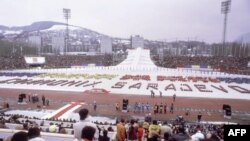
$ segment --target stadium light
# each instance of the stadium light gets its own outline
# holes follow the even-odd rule
[[[63,15],[66,21],[66,29],[65,33],[66,31],[65,36],[65,41],[64,45],[65,43],[64,49],[64,53],[65,55],[68,50],[69,35],[68,21],[71,17],[71,10],[69,9],[63,8]]]
[[[224,18],[223,34],[222,41],[223,45],[222,50],[223,55],[226,55],[224,54],[225,52],[224,53],[226,38],[226,34],[227,20],[227,16],[230,11],[231,7],[231,0],[227,0],[222,2],[221,3],[221,13],[225,15]]]

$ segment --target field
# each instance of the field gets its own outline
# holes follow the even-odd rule
[[[12,109],[37,109],[37,105],[42,105],[41,96],[43,95],[50,100],[50,105],[42,108],[49,109],[57,109],[65,105],[70,102],[76,101],[80,101],[86,103],[83,107],[90,109],[90,115],[97,116],[102,116],[124,118],[128,119],[132,117],[137,118],[142,118],[148,113],[134,113],[133,109],[135,102],[148,103],[152,106],[156,103],[167,103],[168,107],[172,101],[174,104],[174,112],[172,115],[168,110],[167,114],[153,114],[153,110],[151,109],[152,116],[154,119],[167,120],[175,119],[176,116],[181,115],[188,121],[196,121],[198,112],[201,111],[202,115],[202,120],[207,121],[223,121],[245,123],[250,123],[250,117],[249,119],[250,109],[249,110],[250,104],[249,100],[220,99],[206,98],[193,98],[177,97],[174,103],[172,97],[166,96],[161,97],[157,94],[154,99],[149,96],[121,94],[114,94],[92,93],[67,92],[65,91],[26,90],[15,89],[0,89],[1,100],[2,102],[7,101]],[[23,105],[17,104],[17,100],[20,93],[33,94],[39,94],[40,102],[34,104],[30,102],[26,102],[29,104]],[[116,111],[115,107],[115,103],[122,105],[122,99],[129,99],[130,112],[126,113],[120,111]],[[227,104],[231,105],[232,109],[232,119],[224,119],[222,111],[222,104]],[[97,102],[97,110],[94,112],[92,104],[94,100]],[[190,114],[188,116],[184,114],[188,110],[190,110]],[[79,107],[75,112],[80,109]],[[25,99],[28,101],[28,98]]]

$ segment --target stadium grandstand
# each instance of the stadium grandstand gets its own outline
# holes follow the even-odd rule
[[[186,69],[193,70],[191,69],[215,70],[221,72],[236,74],[250,75],[250,57],[234,57],[212,56],[193,56],[195,57],[189,56],[168,56],[164,57],[164,60],[160,60],[158,56],[153,56],[152,59],[158,67],[171,68],[175,68]],[[79,55],[66,55],[64,56],[51,55],[47,56],[42,56],[45,60],[44,64],[37,66],[48,68],[64,68],[74,66],[85,66],[89,64],[95,64],[98,66],[110,66],[114,65],[113,57],[110,55],[85,56]],[[27,68],[32,67],[26,60],[24,56],[0,56],[1,63],[0,68],[2,70],[19,69],[23,69]],[[34,60],[39,60],[38,58]]]
[[[96,126],[99,138],[103,135],[103,131],[108,131],[107,137],[111,140],[116,140],[119,136],[121,125],[128,133],[132,125],[139,132],[140,127],[144,132],[140,136],[142,140],[157,138],[163,138],[176,139],[178,134],[182,133],[189,140],[195,140],[196,132],[200,130],[203,134],[203,138],[216,138],[215,140],[223,139],[223,125],[228,124],[249,123],[249,91],[250,77],[239,70],[247,70],[247,63],[248,58],[234,58],[226,59],[214,57],[209,57],[205,59],[202,57],[170,57],[164,58],[164,62],[157,66],[157,58],[153,58],[156,63],[151,60],[150,51],[146,49],[136,48],[128,51],[127,57],[124,61],[117,65],[112,65],[112,56],[71,56],[73,55],[59,56],[29,57],[4,57],[0,74],[0,87],[2,107],[1,108],[0,138],[5,139],[21,131],[28,131],[29,128],[38,127],[41,132],[41,138],[54,141],[60,140],[71,141],[76,140],[76,131],[73,126],[80,122],[79,114],[82,108],[89,109],[88,121]],[[230,68],[230,64],[233,68],[232,62],[237,65],[237,71]],[[158,127],[156,134],[152,134],[151,128]],[[103,64],[101,65],[85,65],[87,64]],[[227,63],[229,68],[222,66]],[[222,64],[216,64],[218,60]],[[168,132],[163,132],[168,128]],[[124,124],[120,124],[124,120]],[[140,137],[136,135],[136,139]]]

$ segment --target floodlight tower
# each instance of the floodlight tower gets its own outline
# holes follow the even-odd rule
[[[69,31],[68,24],[69,26],[68,21],[71,17],[71,10],[69,9],[63,8],[63,15],[66,21],[66,27],[65,36],[65,40],[64,45],[65,43],[64,49],[64,53],[65,55],[68,50],[69,40]]]
[[[223,1],[221,4],[221,13],[225,15],[224,18],[223,34],[222,42],[223,44],[222,51],[223,55],[225,55],[224,53],[226,38],[226,34],[227,20],[227,16],[230,11],[231,7],[231,0],[225,0],[227,1]]]

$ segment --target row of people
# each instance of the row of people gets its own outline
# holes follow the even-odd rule
[[[194,126],[186,125],[178,121],[182,124],[171,125],[166,122],[162,124],[160,124],[155,120],[154,119],[152,123],[145,121],[143,124],[139,123],[132,119],[129,124],[126,124],[122,118],[121,120],[117,125],[117,135],[116,137],[118,141],[126,141],[124,140],[134,141],[138,140],[139,141],[145,140],[146,141],[161,141],[159,140],[166,141],[204,141],[208,140],[213,141],[222,141],[224,137],[223,136],[223,127],[219,126],[211,125],[212,128],[208,128],[207,126],[196,125]]]
[[[112,65],[112,56],[108,55],[89,56],[76,55],[64,55],[60,56],[56,55],[53,55],[49,56],[44,56],[46,60],[46,62],[44,66],[47,68],[59,68],[64,67],[79,66],[83,66],[87,64],[99,64],[104,66],[108,66]],[[25,62],[24,56],[17,56],[19,55],[14,56],[10,55],[11,56],[5,55],[7,56],[0,56],[0,70],[20,69],[28,68],[28,66]]]
[[[137,120],[131,119],[129,123],[125,123],[125,120],[121,119],[119,123],[117,123],[116,127],[117,128],[111,131],[116,131],[116,137],[118,141],[131,140],[136,140],[140,141],[143,140],[154,141],[158,141],[159,139],[176,141],[187,139],[185,140],[195,141],[199,140],[204,139],[206,134],[209,138],[213,137],[217,137],[223,139],[222,132],[223,134],[223,130],[221,130],[220,126],[214,125],[204,125],[203,127],[200,125],[196,126],[195,124],[189,124],[185,122],[183,118],[178,117],[172,124],[168,124],[167,122],[161,123],[155,120],[152,121],[146,120],[143,122],[138,122]],[[88,109],[80,109],[79,114],[80,120],[73,125],[73,133],[76,141],[85,140],[99,140],[103,141],[110,140],[110,137],[107,136],[108,132],[105,128],[102,128],[92,122],[88,115],[89,113]],[[37,128],[40,130],[37,125],[27,128],[28,132],[30,129]],[[105,139],[101,138],[105,135]],[[14,134],[13,138],[16,136]]]
[[[184,67],[187,65],[196,65],[211,66],[213,70],[214,69],[217,69],[223,72],[234,73],[244,73],[244,72],[249,75],[250,73],[248,70],[248,63],[250,59],[249,57],[238,57],[214,56],[193,56],[195,57],[187,56],[165,56],[163,62],[160,58],[156,56],[152,59],[159,65],[163,67],[169,68],[173,68]]]

